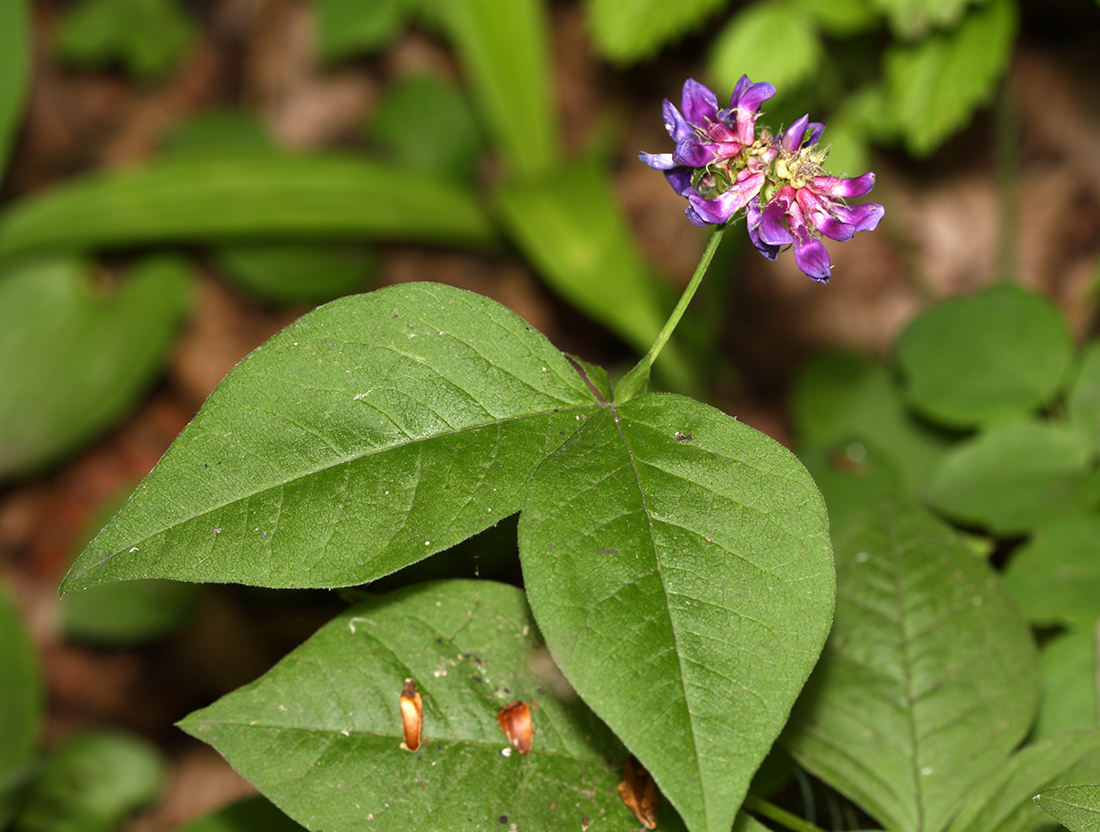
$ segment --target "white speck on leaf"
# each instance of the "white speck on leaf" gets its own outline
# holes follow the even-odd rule
[[[855,557],[856,562],[860,563],[864,563],[868,561],[870,557],[867,552],[859,552]]]
[[[500,754],[504,757],[510,757],[512,753],[512,747],[508,747],[501,749]]]

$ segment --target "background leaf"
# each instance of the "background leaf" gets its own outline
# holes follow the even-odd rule
[[[1063,316],[1045,297],[1008,283],[996,285],[968,298],[951,299],[933,307],[914,320],[897,341],[896,356],[911,403],[924,414],[945,424],[965,427],[1017,418],[1047,404],[1060,388],[1072,358],[1072,340]]]
[[[784,743],[801,766],[852,799],[893,832],[938,832],[947,825],[971,790],[997,771],[1028,730],[1037,708],[1038,678],[1035,647],[1029,630],[997,575],[984,561],[974,556],[955,533],[919,507],[886,499],[876,504],[836,542],[838,592],[835,622],[819,663],[797,705]]]
[[[128,733],[101,729],[70,736],[50,754],[28,790],[28,795],[13,824],[15,832],[58,832],[62,830],[77,832],[102,832],[119,828],[126,817],[155,798],[168,771],[160,752],[148,741]]]
[[[1043,644],[1040,664],[1042,680],[1041,707],[1031,735],[1033,740],[1045,740],[1067,731],[1087,728],[1096,729],[1100,716],[1100,699],[1097,688],[1098,672],[1098,649],[1095,629],[1090,627],[1083,630],[1063,633],[1049,639]]]
[[[995,774],[979,787],[951,826],[948,832],[1054,832],[1062,827],[1032,801],[1035,794],[1050,787],[1073,783],[1100,781],[1100,736],[1092,730],[1061,735],[1026,746],[1014,755]]]
[[[550,76],[550,57],[548,12],[542,0],[508,0],[507,4],[493,0],[445,0],[445,24],[487,129],[506,161],[511,174],[519,178],[537,175],[552,167],[560,155],[560,140]]]
[[[927,35],[933,28],[947,28],[956,25],[969,5],[980,5],[987,0],[870,0],[871,4],[886,16],[895,35],[902,38],[911,39]]]
[[[844,352],[832,352],[819,355],[806,364],[795,379],[791,393],[791,416],[795,432],[802,448],[834,450],[855,440],[871,448],[894,468],[908,492],[915,495],[922,492],[947,448],[947,440],[907,411],[897,384],[887,368],[864,357]]]
[[[464,827],[542,830],[578,829],[589,823],[598,828],[634,828],[637,823],[616,792],[626,754],[609,730],[567,689],[559,694],[521,590],[485,581],[452,581],[418,585],[370,600],[340,615],[258,681],[189,716],[180,727],[211,744],[270,799],[307,828],[336,831],[376,829],[408,830]],[[497,719],[498,709],[517,699],[531,704],[535,739],[529,756],[501,753],[508,747]],[[414,678],[423,700],[423,743],[415,754],[401,748],[402,728],[398,702],[405,678]]]
[[[1100,538],[1100,516],[1086,515],[1067,518],[1038,528],[1034,536],[1014,553],[1005,571],[1006,584],[1030,620],[1041,625],[1077,625],[1090,624],[1100,618],[1100,560],[1096,557]]]
[[[176,832],[304,832],[304,828],[286,815],[262,796],[241,800],[218,811],[202,817],[179,828]]]
[[[172,257],[156,257],[139,262],[116,289],[97,290],[85,265],[73,259],[57,259],[28,264],[0,276],[0,377],[4,377],[5,395],[0,400],[0,480],[30,472],[59,459],[125,416],[157,375],[191,302],[191,273],[185,262]]]
[[[34,649],[17,610],[9,597],[5,586],[0,583],[0,668],[4,669],[0,677],[0,828],[6,828],[14,809],[12,795],[26,767],[31,761],[39,731],[42,707],[40,684]]]
[[[161,639],[178,629],[194,610],[199,587],[189,584],[152,579],[106,584],[68,595],[63,599],[62,624],[66,637],[73,640],[102,645],[121,646],[148,643]]]
[[[366,289],[377,273],[378,259],[375,252],[360,245],[335,243],[275,242],[256,242],[219,246],[212,254],[220,271],[230,282],[254,297],[275,304],[315,304]]]
[[[31,31],[28,10],[29,0],[8,0],[0,5],[0,181],[7,166],[8,156],[20,123],[29,80]]]
[[[1067,410],[1071,422],[1090,437],[1094,448],[1100,450],[1100,339],[1094,339],[1085,346],[1076,375],[1067,399]]]
[[[586,6],[589,26],[595,45],[602,55],[613,62],[624,64],[650,57],[662,47],[700,26],[726,4],[725,0],[690,0],[686,2],[670,3],[659,0],[588,0]]]
[[[1011,536],[1096,507],[1100,500],[1100,477],[1092,467],[1093,452],[1081,434],[1064,425],[1026,422],[992,429],[957,445],[944,457],[925,494],[928,504],[961,523],[981,526],[998,535]]]
[[[80,4],[68,9],[57,31],[56,50],[62,61],[81,67],[104,68],[112,64],[123,65],[130,75],[146,82],[160,79],[176,67],[190,48],[196,37],[196,26],[180,8],[176,0],[83,0]]]
[[[967,122],[976,108],[990,100],[1010,58],[1017,28],[1017,12],[1014,0],[990,0],[979,8],[971,10],[957,27],[947,32],[933,34],[912,45],[895,44],[888,49],[884,57],[886,79],[894,122],[910,153],[919,156],[928,155],[948,137]]]
[[[368,135],[383,147],[391,159],[411,170],[418,170],[441,179],[467,184],[474,179],[479,158],[483,150],[480,129],[473,112],[463,93],[452,84],[439,78],[426,75],[399,80],[387,86],[384,97],[373,113],[368,128]]]
[[[317,49],[323,61],[335,61],[372,52],[387,45],[399,34],[407,13],[407,0],[373,0],[369,3],[363,3],[356,0],[317,0],[314,5],[316,12]]]
[[[336,301],[303,317],[271,339],[230,373],[117,516],[79,557],[64,584],[66,591],[112,580],[155,577],[194,581],[230,581],[274,587],[343,587],[372,580],[451,546],[519,510],[531,469],[570,434],[596,398],[567,359],[517,315],[483,296],[436,284],[405,284]]]
[[[218,158],[189,156],[126,172],[95,174],[16,204],[0,216],[0,259],[33,249],[129,246],[169,242],[204,242],[259,236],[335,239],[374,237],[479,246],[491,241],[492,231],[474,196],[450,184],[362,159],[334,157],[288,157],[249,154]]]
[[[824,505],[804,468],[780,445],[718,411],[690,399],[660,394],[643,396],[590,415],[582,427],[536,469],[519,523],[520,551],[528,597],[555,659],[583,698],[637,756],[692,830],[728,831],[751,778],[774,741],[817,656],[829,626],[833,601],[833,578]]]
[[[746,6],[736,14],[717,36],[709,58],[709,68],[720,90],[731,91],[743,73],[753,80],[771,82],[783,96],[803,82],[817,69],[823,56],[821,45],[811,19],[798,4],[789,0],[767,0]]]
[[[1100,826],[1100,785],[1071,785],[1045,790],[1034,798],[1035,802],[1047,812],[1060,821],[1072,832],[1095,832]]]
[[[607,174],[588,161],[555,170],[541,181],[506,185],[497,193],[502,219],[517,243],[550,286],[580,310],[602,323],[641,352],[648,350],[671,308],[671,299],[643,258],[611,190]],[[688,369],[672,343],[665,348],[662,362],[669,374],[683,386]]]

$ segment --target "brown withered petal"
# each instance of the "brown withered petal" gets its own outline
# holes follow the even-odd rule
[[[498,721],[510,745],[525,756],[530,753],[533,742],[533,724],[530,709],[527,704],[521,701],[515,701],[502,708],[498,713]]]
[[[404,738],[402,747],[413,752],[417,751],[421,743],[423,712],[422,700],[414,680],[406,678],[400,700],[400,707]]]
[[[658,794],[656,785],[646,769],[632,755],[624,762],[624,780],[618,787],[619,793],[624,802],[634,813],[645,828],[651,830],[657,828],[658,812]]]

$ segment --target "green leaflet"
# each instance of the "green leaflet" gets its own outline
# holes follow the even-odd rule
[[[916,409],[945,425],[969,427],[1018,418],[1047,404],[1060,388],[1070,366],[1073,344],[1066,322],[1055,306],[1047,298],[1012,284],[998,284],[968,298],[953,299],[937,305],[914,320],[897,341],[897,363],[905,379],[909,399]]]
[[[269,801],[261,797],[254,797],[241,800],[213,813],[206,815],[179,828],[176,832],[304,832],[304,828],[288,817]]]
[[[1037,706],[1038,678],[1035,648],[1028,628],[996,574],[984,561],[974,556],[955,533],[920,508],[893,499],[878,502],[837,541],[837,602],[835,623],[819,663],[799,701],[784,740],[799,764],[855,801],[893,832],[939,832],[949,823],[971,791],[996,773],[1030,726]]]
[[[117,516],[80,556],[64,582],[63,590],[140,577],[163,577],[191,581],[230,581],[274,587],[336,587],[369,581],[449,547],[519,510],[529,471],[572,432],[596,398],[567,359],[513,312],[477,294],[435,284],[406,284],[335,301],[297,320],[234,369]]]
[[[732,90],[742,74],[748,74],[752,80],[772,83],[781,95],[789,95],[818,69],[824,54],[821,43],[810,16],[793,0],[771,0],[747,5],[724,27],[715,40],[709,61],[710,68],[721,90]]]
[[[1059,519],[1093,509],[1100,503],[1100,476],[1092,466],[1093,452],[1082,434],[1063,424],[1040,422],[1023,422],[994,428],[958,444],[945,455],[926,490],[925,497],[932,507],[961,522],[984,527],[1002,537],[1032,530]]]
[[[617,63],[628,64],[650,57],[665,45],[697,28],[724,5],[723,0],[688,0],[684,2],[670,3],[665,0],[588,0],[587,7],[589,24],[596,47],[607,58]]]
[[[1100,782],[1100,736],[1093,730],[1065,734],[1028,745],[1015,754],[978,788],[949,828],[948,832],[1054,832],[1061,827],[1041,810],[1033,801],[1034,796],[1045,789],[1070,783]]]
[[[159,373],[180,323],[189,309],[192,277],[188,265],[178,258],[162,256],[139,261],[115,289],[95,290],[87,264],[71,259],[57,259],[21,264],[0,275],[0,375],[4,380],[4,394],[0,401],[0,481],[28,473],[58,460],[125,416]]]
[[[953,132],[964,125],[977,107],[989,101],[1010,58],[1017,28],[1016,4],[1011,0],[990,0],[981,7],[971,10],[953,30],[933,33],[912,45],[899,43],[890,47],[884,56],[886,80],[893,123],[912,155],[925,156],[933,151]],[[946,0],[957,7],[960,0]],[[883,3],[897,0],[878,0]]]
[[[27,92],[30,63],[30,41],[29,0],[5,0],[0,6],[0,181],[7,167],[8,155],[19,125]]]
[[[969,6],[980,6],[987,0],[869,0],[870,5],[885,15],[895,35],[908,40],[926,35],[935,28],[947,28],[957,24]]]
[[[1042,686],[1040,711],[1031,734],[1032,740],[1046,740],[1066,731],[1097,727],[1100,704],[1097,687],[1098,653],[1095,627],[1091,626],[1083,630],[1066,632],[1048,639],[1042,646],[1041,662]]]
[[[1068,517],[1039,526],[1032,538],[1015,551],[1005,571],[1006,584],[1030,620],[1039,625],[1054,626],[1058,625],[1091,627],[1100,617],[1100,564],[1097,557],[1097,543],[1100,539],[1100,516],[1090,514]]]
[[[1072,832],[1096,832],[1100,827],[1100,785],[1072,785],[1047,790],[1035,796],[1034,801],[1043,809],[1065,825]]]
[[[1082,353],[1079,366],[1067,398],[1067,409],[1070,421],[1090,438],[1094,449],[1100,449],[1100,339],[1094,339],[1087,344]]]
[[[755,771],[783,725],[827,634],[833,605],[833,576],[824,505],[803,467],[778,444],[716,410],[686,398],[659,394],[643,396],[590,415],[582,428],[536,469],[520,520],[520,550],[528,596],[554,657],[580,694],[644,764],[691,829],[727,832]]]
[[[511,175],[521,178],[538,175],[553,167],[561,155],[560,140],[550,72],[550,36],[549,13],[543,0],[442,0],[444,24],[469,80],[473,97],[481,112],[484,124],[506,161]]]
[[[0,583],[0,667],[3,671],[0,675],[0,828],[5,828],[15,807],[9,798],[31,761],[38,735],[42,708],[40,684],[34,648],[4,585]]]
[[[605,829],[631,829],[637,823],[616,792],[626,753],[608,729],[566,688],[561,695],[521,590],[488,581],[449,581],[416,585],[358,605],[337,617],[260,679],[184,719],[181,728],[214,746],[273,802],[307,828],[344,832],[352,830],[494,829],[557,830],[582,828],[588,822]],[[518,699],[531,705],[534,735],[530,756],[502,753],[508,746],[497,720],[498,709]],[[403,749],[399,700],[406,677],[415,680],[423,703],[423,741],[416,754]]]
[[[472,194],[451,184],[366,160],[333,156],[297,157],[268,154],[237,155],[221,157],[195,156],[174,159],[128,172],[95,174],[17,204],[0,216],[0,258],[42,248],[97,248],[171,242],[208,242],[259,236],[336,239],[374,237],[478,246],[486,244],[494,236],[486,217]]]

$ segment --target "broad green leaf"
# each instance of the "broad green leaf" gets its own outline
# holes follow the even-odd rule
[[[930,506],[961,523],[981,526],[998,535],[1013,535],[1095,508],[1100,502],[1100,477],[1091,467],[1093,452],[1082,435],[1065,425],[1025,422],[991,429],[957,445],[945,456],[926,490],[925,496]]]
[[[798,6],[812,16],[818,26],[831,34],[846,36],[861,33],[871,28],[876,24],[878,17],[875,0],[796,0]],[[833,124],[830,118],[830,134],[833,135]]]
[[[1012,756],[998,772],[978,788],[950,827],[948,832],[1057,832],[1061,827],[1034,804],[1033,797],[1043,790],[1068,783],[1100,782],[1100,736],[1094,730],[1059,735],[1027,746]]]
[[[22,475],[60,459],[127,415],[160,370],[190,303],[191,274],[187,265],[177,258],[157,257],[139,262],[116,288],[97,289],[85,265],[73,259],[55,259],[26,264],[0,275],[0,375],[4,380],[4,394],[0,399],[0,480]]]
[[[28,9],[30,0],[5,0],[0,6],[0,181],[7,167],[8,155],[19,126],[27,93],[30,67],[30,47],[31,33]]]
[[[241,800],[218,811],[195,820],[176,830],[176,832],[304,832],[304,828],[290,818],[262,796]]]
[[[970,297],[949,300],[929,309],[910,324],[896,343],[896,360],[904,377],[910,402],[928,417],[948,425],[966,427],[1014,419],[1038,409],[1051,400],[1060,388],[1072,358],[1072,339],[1063,316],[1045,297],[1005,282]]]
[[[113,730],[95,730],[71,737],[50,754],[29,790],[27,797],[13,824],[14,832],[112,832],[120,827],[126,817],[155,798],[167,773],[166,765],[159,751],[143,738]]]
[[[335,301],[299,319],[249,356],[228,375],[119,514],[81,554],[64,583],[66,591],[112,580],[158,577],[189,581],[227,581],[274,587],[336,587],[364,583],[447,548],[519,510],[531,469],[573,432],[597,399],[567,359],[517,315],[480,295],[436,284],[406,284]]]
[[[375,0],[365,3],[360,0],[319,0],[315,3],[317,50],[324,61],[337,61],[375,51],[387,45],[398,35],[405,20],[407,3],[403,0]]]
[[[1030,621],[1040,625],[1088,625],[1100,618],[1100,515],[1089,514],[1070,517],[1038,527],[1033,537],[1015,552],[1005,571],[1006,583]]]
[[[62,627],[68,639],[102,645],[121,646],[149,643],[161,639],[177,630],[190,616],[194,610],[198,586],[191,584],[151,579],[101,585],[71,594],[62,600]]]
[[[799,457],[811,475],[825,500],[830,520],[830,531],[833,536],[845,529],[848,524],[861,516],[865,507],[884,495],[900,496],[905,493],[901,480],[889,457],[872,446],[855,440],[828,447],[811,448],[801,452]]]
[[[919,494],[932,475],[947,446],[946,439],[915,418],[907,411],[897,384],[886,367],[851,353],[834,352],[823,354],[810,361],[798,374],[791,395],[792,421],[803,449],[827,449],[831,451],[855,441],[874,448],[898,473],[905,488],[912,494]]]
[[[278,153],[267,127],[256,117],[237,110],[210,110],[199,113],[175,127],[165,138],[160,149],[162,154],[176,156],[205,154],[225,157],[233,153],[237,156]]]
[[[960,21],[969,5],[981,5],[988,0],[869,0],[870,4],[886,17],[894,34],[902,38],[911,40],[927,35],[932,29],[953,27]]]
[[[767,0],[748,5],[737,13],[716,37],[709,59],[709,70],[722,90],[731,90],[744,73],[756,81],[768,81],[785,95],[809,78],[817,69],[824,55],[820,41],[812,20],[799,5],[791,0]]]
[[[10,799],[10,793],[15,787],[24,768],[30,763],[38,735],[42,709],[40,683],[34,649],[18,613],[4,586],[0,583],[0,667],[3,671],[0,675],[0,828],[7,828],[7,823],[14,808]]]
[[[449,581],[416,585],[355,606],[333,620],[260,679],[186,718],[180,727],[213,746],[270,800],[307,828],[332,832],[469,828],[543,830],[579,829],[591,823],[594,829],[633,829],[637,823],[616,792],[626,754],[616,739],[578,699],[546,673],[547,657],[521,590],[487,581]],[[498,710],[516,699],[530,704],[535,735],[529,757],[512,752],[498,723]],[[423,703],[423,741],[415,754],[404,749],[399,699],[406,678],[414,679]]]
[[[529,600],[553,656],[581,696],[643,763],[692,831],[728,832],[752,777],[774,741],[822,646],[832,614],[834,584],[825,508],[811,479],[793,456],[774,441],[718,411],[687,398],[655,393],[591,413],[582,427],[535,470],[519,522],[520,553]]]
[[[1100,828],[1100,785],[1071,785],[1044,790],[1033,799],[1044,810],[1063,824],[1071,832],[1097,832]]]
[[[384,97],[372,115],[368,128],[369,136],[381,145],[395,162],[442,179],[461,183],[473,181],[482,148],[480,130],[472,110],[461,91],[452,84],[434,76],[425,75],[401,80],[387,87]]]
[[[169,242],[209,242],[260,236],[332,239],[367,237],[482,246],[493,238],[488,221],[474,197],[453,185],[369,161],[334,156],[316,157],[236,155],[222,158],[194,157],[173,159],[138,170],[95,174],[19,203],[0,216],[0,259],[34,249],[130,246]]]
[[[1100,339],[1094,339],[1085,346],[1076,375],[1068,396],[1067,405],[1068,414],[1071,422],[1090,437],[1095,449],[1100,449]]]
[[[912,45],[894,44],[885,53],[885,74],[894,125],[911,153],[924,157],[933,151],[951,134],[966,123],[977,108],[990,100],[1011,56],[1017,25],[1017,12],[1014,0],[990,0],[981,7],[970,11],[957,27],[947,32],[932,34]]]
[[[521,178],[542,174],[556,163],[560,154],[560,140],[551,80],[549,12],[543,0],[443,0],[445,26],[452,40],[486,127],[505,159],[511,175]]]
[[[604,57],[619,64],[629,64],[652,56],[665,45],[696,29],[726,4],[724,0],[688,0],[684,2],[670,3],[663,0],[588,0],[586,6],[589,26],[595,46]]]
[[[498,191],[498,202],[504,222],[519,246],[538,269],[541,276],[570,303],[619,335],[641,352],[647,351],[661,328],[672,305],[664,289],[640,253],[612,191],[606,172],[588,161],[556,170],[540,182],[511,183]],[[664,358],[673,376],[687,371],[676,352]]]
[[[1098,651],[1095,629],[1091,627],[1083,630],[1064,633],[1050,639],[1043,645],[1040,664],[1042,685],[1040,711],[1031,735],[1033,740],[1044,740],[1070,730],[1097,727],[1100,716],[1100,699],[1097,688],[1098,672]]]
[[[975,557],[955,533],[921,508],[898,501],[882,501],[869,507],[860,523],[852,522],[836,544],[838,590],[835,622],[820,661],[797,706],[784,742],[797,761],[816,776],[848,796],[893,832],[938,832],[946,826],[970,792],[997,771],[1028,730],[1037,708],[1038,674],[1035,649],[1028,627],[996,574],[984,560]]]
[[[122,65],[133,76],[146,82],[160,79],[176,67],[190,48],[196,37],[196,24],[181,9],[177,0],[84,0],[67,11],[56,33],[56,48],[59,58],[64,62],[81,67],[102,68],[114,64]]]
[[[258,299],[274,304],[317,304],[365,289],[375,276],[378,263],[376,253],[362,246],[344,243],[258,242],[232,244],[218,247],[214,252],[214,259],[223,275],[233,284]]]

